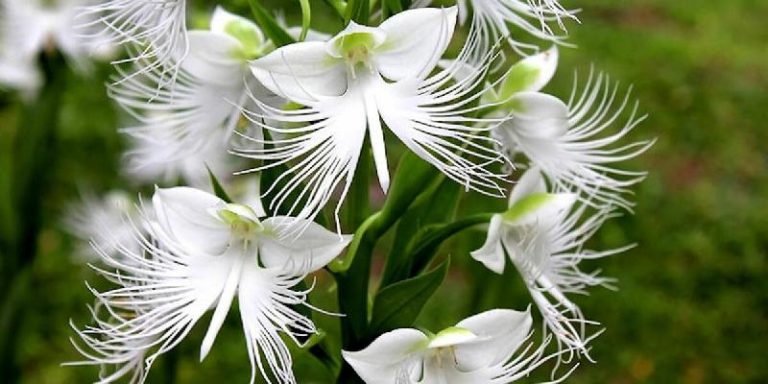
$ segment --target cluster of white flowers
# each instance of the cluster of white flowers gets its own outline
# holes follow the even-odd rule
[[[76,236],[90,238],[100,261],[95,268],[118,287],[106,292],[95,291],[94,325],[78,328],[75,346],[87,358],[78,364],[102,366],[99,382],[143,382],[156,357],[176,347],[208,311],[213,311],[200,351],[200,360],[207,356],[236,296],[253,377],[277,383],[295,383],[288,341],[300,345],[319,330],[299,306],[315,310],[301,281],[338,257],[354,238],[341,234],[340,211],[369,144],[380,188],[387,194],[391,181],[386,136],[398,139],[406,148],[467,190],[503,198],[513,170],[527,169],[510,193],[508,210],[492,216],[485,244],[470,256],[501,275],[508,257],[523,279],[544,322],[541,344],[532,343],[532,313],[498,309],[474,315],[436,334],[410,328],[391,330],[360,351],[342,351],[343,358],[366,383],[510,383],[551,360],[567,364],[589,356],[590,342],[603,331],[566,294],[584,294],[589,286],[611,286],[612,280],[580,269],[580,261],[613,255],[626,249],[587,251],[584,244],[606,220],[633,206],[626,194],[645,174],[616,168],[616,163],[636,156],[651,147],[652,141],[619,144],[640,121],[634,110],[625,122],[619,121],[630,102],[605,75],[591,72],[583,90],[575,86],[568,103],[541,91],[556,73],[559,46],[567,46],[564,22],[577,14],[553,0],[458,0],[456,7],[436,8],[421,0],[370,27],[351,21],[333,37],[299,28],[283,28],[284,35],[298,42],[281,45],[266,32],[280,24],[261,25],[217,6],[206,30],[187,30],[186,0],[104,0],[80,9],[81,26],[90,32],[78,36],[127,46],[129,57],[118,62],[119,77],[108,87],[113,98],[134,120],[121,130],[132,140],[125,161],[127,173],[145,182],[181,183],[188,186],[155,189],[151,204],[129,204],[113,195],[104,202],[90,201],[68,221]],[[273,170],[282,171],[265,186],[271,202],[263,208],[258,184],[233,203],[214,181],[214,194],[202,190],[210,177]],[[335,206],[335,232],[314,222],[331,201]],[[457,56],[447,55],[457,27],[467,24],[467,34]],[[546,49],[517,37],[521,31],[553,47]],[[55,38],[63,51],[75,56],[66,37]],[[521,61],[508,66],[505,52],[524,55]],[[8,0],[5,8],[20,12],[29,8]],[[25,49],[26,60],[44,44],[39,36],[33,49]],[[558,349],[547,352],[552,339]]]

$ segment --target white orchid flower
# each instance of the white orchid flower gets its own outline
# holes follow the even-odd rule
[[[133,139],[134,147],[128,154],[128,172],[144,180],[154,181],[153,177],[174,178],[181,174],[194,185],[199,181],[208,179],[205,165],[221,170],[216,174],[230,174],[238,168],[227,153],[236,129],[256,129],[240,117],[240,109],[249,106],[253,108],[250,96],[258,97],[268,104],[276,104],[278,100],[259,85],[249,72],[247,61],[261,56],[269,46],[260,29],[252,22],[218,7],[213,14],[209,30],[193,30],[188,33],[189,51],[182,59],[176,80],[172,85],[164,82],[164,71],[159,68],[140,70],[141,75],[130,76],[111,86],[111,94],[116,101],[138,120],[138,125],[122,129]]]
[[[164,80],[174,80],[179,57],[185,56],[191,46],[187,38],[186,17],[186,0],[96,0],[93,4],[83,7],[80,13],[80,27],[85,35],[92,39],[100,41],[108,40],[116,45],[125,45],[132,50],[132,58],[116,62],[139,61],[149,64],[138,68],[142,70],[154,70],[162,73]]]
[[[624,98],[618,97],[618,86],[611,84],[607,76],[590,74],[588,84],[579,97],[578,86],[574,88],[567,104],[553,96],[538,92],[540,81],[536,80],[537,86],[530,88],[510,87],[521,92],[506,92],[512,117],[495,128],[494,135],[502,142],[511,159],[517,153],[521,153],[540,169],[556,188],[573,191],[581,196],[583,201],[596,207],[617,206],[630,210],[633,204],[622,195],[630,193],[629,187],[643,180],[647,173],[616,169],[613,164],[636,157],[651,147],[655,140],[639,141],[621,145],[617,144],[629,134],[646,116],[637,116],[637,102],[633,107],[629,117],[617,132],[605,134],[606,130],[619,120],[630,102],[629,92]]]
[[[291,369],[292,359],[281,334],[298,343],[300,338],[317,332],[313,322],[295,310],[293,306],[306,305],[307,291],[292,290],[306,275],[323,267],[338,255],[350,240],[349,236],[340,237],[312,222],[304,233],[288,242],[278,235],[276,228],[288,217],[258,218],[255,207],[225,202],[212,194],[186,187],[157,190],[153,198],[153,215],[142,218],[139,224],[147,230],[148,235],[139,239],[143,252],[132,252],[125,246],[119,259],[101,251],[105,264],[118,269],[114,272],[101,272],[121,287],[104,293],[94,291],[108,318],[96,321],[97,325],[78,332],[84,345],[78,346],[89,360],[81,364],[118,365],[115,372],[124,372],[125,365],[134,365],[137,354],[146,355],[144,367],[148,370],[157,356],[175,347],[208,310],[214,311],[200,350],[200,360],[207,356],[236,296],[252,368],[252,383],[259,374],[268,381],[283,383],[296,383]]]
[[[398,329],[381,335],[363,350],[355,352],[343,351],[343,357],[367,384],[495,384],[511,383],[527,375],[550,358],[543,355],[545,343],[531,352],[531,345],[523,347],[530,335],[532,320],[529,310],[522,312],[504,309],[495,309],[472,316],[434,335],[414,329]]]
[[[102,58],[111,52],[106,42],[87,39],[78,31],[78,11],[81,6],[88,4],[91,0],[63,0],[51,3],[41,0],[3,0],[0,4],[0,84],[20,90],[32,98],[42,83],[42,76],[37,68],[37,59],[42,52],[54,49],[59,50],[74,68],[81,71],[87,71],[90,67],[90,58]]]
[[[600,277],[598,271],[591,273],[582,272],[578,266],[583,259],[597,259],[625,251],[628,247],[599,252],[584,249],[585,243],[611,214],[609,210],[601,211],[580,223],[587,206],[583,205],[573,209],[578,197],[571,193],[547,193],[544,178],[538,169],[532,168],[524,174],[511,193],[508,211],[493,216],[488,229],[487,239],[481,248],[471,253],[472,257],[482,263],[489,269],[499,274],[503,273],[507,255],[526,283],[534,302],[539,309],[546,325],[552,332],[562,350],[568,353],[567,361],[574,353],[588,356],[588,343],[601,332],[586,336],[586,325],[599,325],[599,323],[585,319],[579,307],[566,297],[567,293],[586,294],[586,287],[601,285],[611,288],[612,279]]]
[[[64,220],[64,227],[68,232],[82,241],[83,246],[79,248],[78,255],[89,261],[96,261],[100,255],[91,247],[90,242],[94,241],[100,245],[102,251],[115,257],[119,257],[121,247],[131,247],[132,251],[139,252],[140,248],[136,241],[135,227],[132,223],[139,218],[139,211],[125,191],[115,190],[109,192],[101,199],[89,194],[84,195],[82,201],[70,208]]]
[[[248,113],[249,118],[270,132],[273,139],[262,148],[263,141],[257,139],[258,148],[240,152],[244,156],[269,161],[261,169],[291,162],[289,172],[283,176],[290,178],[276,194],[272,204],[279,207],[294,190],[305,203],[297,216],[312,219],[327,202],[336,187],[343,182],[344,186],[337,210],[350,186],[367,132],[370,140],[380,185],[385,192],[390,182],[382,123],[410,149],[451,178],[471,189],[492,194],[501,192],[497,182],[503,178],[487,170],[482,165],[501,161],[501,156],[491,148],[493,140],[482,134],[488,129],[475,127],[476,119],[465,114],[478,108],[468,105],[484,94],[475,87],[482,82],[489,63],[479,67],[476,73],[463,81],[451,83],[455,65],[430,77],[453,34],[457,10],[453,7],[446,9],[421,9],[405,11],[386,20],[378,27],[361,26],[352,22],[341,32],[327,42],[301,42],[282,47],[251,64],[252,72],[269,90],[305,108],[288,110],[264,107],[268,114]],[[266,118],[294,127],[280,127],[261,121]],[[481,164],[468,160],[464,156],[475,156]],[[464,50],[464,55],[472,49],[469,45]]]
[[[472,14],[471,21],[472,29],[476,29],[483,43],[479,47],[478,54],[486,53],[499,39],[504,39],[515,52],[525,56],[531,52],[538,52],[538,46],[513,37],[515,31],[510,26],[521,29],[538,40],[561,45],[566,45],[566,35],[553,30],[551,24],[556,22],[561,30],[565,33],[564,19],[578,20],[575,15],[576,11],[566,9],[556,0],[458,0],[459,17],[462,24],[466,24],[470,19],[469,15]]]

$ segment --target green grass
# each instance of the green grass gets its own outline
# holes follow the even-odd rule
[[[756,383],[768,380],[765,350],[768,345],[768,162],[768,59],[766,55],[768,2],[757,0],[702,0],[678,2],[659,0],[595,0],[574,2],[583,9],[580,25],[568,25],[578,50],[561,49],[562,68],[548,91],[567,97],[574,68],[584,75],[593,64],[623,84],[634,84],[633,93],[649,116],[633,137],[659,139],[651,151],[626,166],[650,171],[648,179],[638,188],[636,212],[606,224],[592,244],[596,249],[637,242],[639,246],[622,255],[590,264],[619,279],[619,292],[595,289],[590,297],[576,298],[588,318],[600,321],[607,330],[594,344],[592,354],[598,364],[583,363],[569,383]],[[71,257],[73,241],[61,233],[58,219],[66,203],[77,196],[78,185],[103,190],[121,184],[116,175],[120,144],[114,131],[115,113],[109,110],[98,82],[74,81],[76,86],[65,102],[61,135],[63,155],[56,168],[56,182],[46,202],[47,228],[41,235],[41,252],[33,266],[34,284],[26,302],[27,313],[18,350],[25,383],[74,383],[92,380],[96,371],[84,368],[61,368],[58,363],[78,358],[68,343],[68,320],[86,321],[85,304],[91,300],[82,282],[94,277]],[[462,319],[470,308],[477,310],[495,307],[525,308],[528,301],[515,274],[491,278],[466,256],[483,237],[474,233],[463,235],[444,249],[454,260],[450,280],[422,315],[418,324],[438,329]],[[231,319],[209,357],[201,366],[196,361],[200,335],[181,344],[180,382],[199,383],[225,378],[227,382],[244,382],[250,372],[237,320]],[[15,106],[7,104],[1,112],[0,139],[14,136]],[[312,362],[299,366],[304,382],[324,382]],[[159,360],[152,382],[161,382],[163,360]],[[469,199],[463,206],[478,206],[482,203]],[[471,286],[483,288],[471,296]]]

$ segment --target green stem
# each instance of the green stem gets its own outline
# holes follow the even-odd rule
[[[60,55],[53,53],[46,53],[41,58],[40,62],[46,81],[37,100],[25,106],[17,130],[11,167],[8,171],[14,174],[9,197],[12,201],[13,211],[9,213],[15,225],[13,233],[4,235],[6,245],[0,289],[0,303],[4,337],[0,338],[0,369],[6,382],[14,383],[18,378],[19,373],[15,354],[18,335],[18,329],[23,322],[24,306],[19,304],[32,293],[28,286],[31,279],[31,267],[38,250],[38,237],[42,224],[42,206],[48,186],[51,173],[50,167],[55,164],[56,152],[55,141],[59,111],[66,80],[67,68]]]

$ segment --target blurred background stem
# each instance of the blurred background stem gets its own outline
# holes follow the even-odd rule
[[[19,381],[19,368],[17,364],[17,337],[24,318],[25,301],[34,300],[34,294],[41,293],[33,288],[32,264],[38,251],[38,240],[42,219],[42,207],[52,171],[56,164],[56,135],[59,112],[68,69],[60,55],[47,51],[40,58],[45,84],[36,100],[25,105],[15,134],[12,159],[8,171],[11,175],[10,198],[12,202],[9,214],[3,215],[13,222],[4,227],[3,239],[4,251],[2,277],[0,281],[0,300],[2,311],[0,318],[4,335],[0,339],[0,368],[4,382],[13,383]]]

